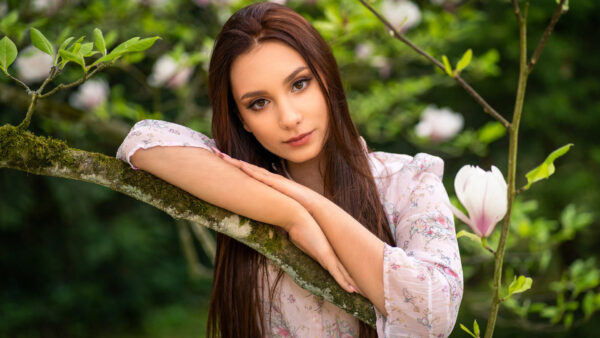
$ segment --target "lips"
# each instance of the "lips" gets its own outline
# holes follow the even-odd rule
[[[306,132],[308,133],[301,134],[295,137],[293,137],[283,142],[285,143],[289,143],[297,141],[312,133],[312,131],[310,132]]]

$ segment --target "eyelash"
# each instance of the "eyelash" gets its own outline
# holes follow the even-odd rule
[[[307,78],[302,78],[296,81],[292,84],[292,87],[299,83],[305,83],[304,87],[300,89],[297,89],[297,91],[301,91],[307,88],[307,87],[312,79],[312,77],[305,77]],[[247,108],[256,111],[262,110],[264,108],[254,108],[257,102],[263,101],[267,101],[264,99],[258,99],[253,101],[249,104]]]

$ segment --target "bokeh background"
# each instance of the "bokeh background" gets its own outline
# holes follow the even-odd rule
[[[108,189],[84,183],[0,168],[0,337],[203,337],[210,293],[214,234],[179,223],[158,210]],[[570,9],[560,20],[529,80],[520,135],[517,186],[526,184],[524,174],[541,162],[552,150],[571,142],[576,146],[556,163],[556,174],[518,196],[512,221],[504,279],[509,282],[516,273],[533,277],[533,288],[503,304],[495,336],[566,337],[593,336],[598,327],[600,300],[598,257],[600,180],[600,95],[599,26],[593,23],[600,10],[598,1],[572,1]],[[19,46],[19,58],[9,71],[36,88],[49,69],[47,58],[30,49],[29,27],[37,27],[56,45],[69,36],[91,36],[95,26],[103,30],[110,47],[134,36],[162,38],[145,53],[131,54],[80,87],[62,91],[40,104],[30,128],[36,133],[66,140],[73,147],[112,155],[134,122],[148,117],[180,123],[210,135],[211,112],[207,98],[207,67],[213,40],[228,16],[251,1],[223,0],[0,0],[0,37],[7,35]],[[453,177],[463,164],[475,164],[487,169],[494,164],[506,174],[507,138],[502,129],[451,79],[403,44],[391,38],[381,23],[356,0],[279,0],[307,17],[330,43],[340,66],[354,121],[372,149],[407,154],[426,152],[442,157],[446,164],[444,182],[450,196],[454,196]],[[454,65],[466,50],[472,48],[474,59],[462,76],[507,119],[511,119],[518,74],[518,30],[509,0],[378,0],[371,3],[406,33],[407,37],[438,59],[445,53]],[[491,295],[492,256],[462,237],[459,241],[465,274],[465,293],[453,337],[467,337],[457,323],[471,327],[474,318],[484,327]],[[26,112],[26,93],[0,74],[0,124],[19,124]],[[554,0],[532,1],[528,19],[529,50],[531,54],[556,5]],[[67,82],[80,77],[80,68],[68,66],[55,82]],[[468,228],[457,220],[457,231]],[[499,230],[489,241],[495,246]]]

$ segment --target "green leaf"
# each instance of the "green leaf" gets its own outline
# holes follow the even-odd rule
[[[69,51],[63,50],[62,49],[59,53],[60,57],[64,60],[74,62],[80,65],[85,71],[85,62],[82,55],[79,53],[74,53]],[[66,64],[66,63],[67,62],[63,63]]]
[[[463,237],[465,237],[476,242],[480,244],[482,244],[482,241],[480,237],[473,233],[469,232],[465,230],[462,230],[458,232],[456,236],[457,239]]]
[[[133,45],[138,41],[139,41],[139,37],[134,37],[120,44],[111,51],[110,54],[117,55],[122,55],[122,54],[127,52],[129,48]]]
[[[458,72],[459,73],[469,65],[472,59],[472,50],[470,49],[468,49],[463,55],[459,61],[457,65],[456,72]]]
[[[517,279],[516,275],[513,280],[510,285],[509,285],[507,298],[516,293],[521,293],[531,288],[532,282],[533,282],[532,278],[523,276],[519,276]]]
[[[107,54],[106,45],[103,35],[102,31],[100,29],[96,28],[95,28],[93,32],[94,32],[94,40],[96,48],[104,55],[106,55]]]
[[[75,38],[71,36],[63,41],[59,48],[59,52],[61,50],[66,50],[69,44],[69,43]]]
[[[49,41],[40,31],[35,28],[32,27],[30,30],[31,40],[34,46],[41,51],[49,55],[53,58],[55,57],[54,53],[54,49],[52,45]]]
[[[85,36],[86,35],[82,36],[75,41],[68,50],[69,52],[76,53],[79,49],[82,41],[84,40]],[[74,49],[78,48],[77,49],[77,50]]]
[[[85,57],[87,57],[92,55],[96,52],[93,52],[93,48],[94,44],[91,42],[87,43],[82,44],[79,50],[79,54],[80,53]]]
[[[0,67],[4,70],[8,69],[8,68],[15,60],[17,56],[18,52],[16,45],[13,43],[11,39],[6,36],[0,40]]]
[[[554,151],[546,158],[542,164],[530,171],[526,175],[528,181],[527,185],[522,189],[526,190],[529,189],[532,184],[540,180],[545,179],[552,175],[555,171],[554,161],[559,157],[563,155],[568,152],[570,148],[574,144],[568,144]]]
[[[128,48],[127,52],[139,52],[144,51],[151,47],[159,37],[157,36],[155,37],[154,37],[142,39],[136,42],[131,46]]]
[[[466,327],[461,323],[460,325],[461,329],[470,335],[475,338],[479,338]]]
[[[500,122],[492,121],[485,124],[478,132],[478,137],[479,141],[483,143],[488,144],[500,138],[506,134],[506,129]]]
[[[474,320],[474,325],[473,323],[474,330],[474,334],[478,337],[480,337],[480,329],[478,324],[476,320]]]
[[[453,77],[453,73],[452,68],[448,59],[446,55],[443,55],[442,58],[444,66],[444,69],[447,75]]]

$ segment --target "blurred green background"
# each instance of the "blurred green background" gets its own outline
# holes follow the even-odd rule
[[[102,187],[69,180],[37,176],[1,168],[0,172],[0,337],[203,337],[211,283],[211,239],[153,208]],[[556,161],[557,173],[519,196],[513,216],[505,269],[505,282],[518,273],[534,277],[533,289],[505,303],[501,309],[495,336],[565,337],[592,336],[597,331],[600,296],[596,241],[600,239],[597,202],[600,197],[600,100],[599,27],[593,19],[600,9],[598,1],[572,1],[569,11],[561,18],[529,80],[519,142],[518,187],[525,184],[524,174],[541,162],[553,150],[569,142],[575,145],[568,154]],[[181,123],[210,135],[210,109],[206,95],[207,67],[213,40],[227,17],[250,1],[204,0],[32,0],[0,0],[0,36],[9,35],[21,51],[30,44],[28,27],[37,27],[56,45],[69,36],[92,38],[92,29],[100,27],[111,47],[133,36],[162,38],[147,52],[127,56],[116,65],[94,76],[94,85],[62,91],[42,103],[29,128],[37,133],[66,140],[73,147],[112,155],[134,122],[148,117]],[[455,82],[400,42],[392,39],[378,20],[356,1],[290,0],[285,3],[308,18],[332,46],[342,74],[354,120],[369,145],[376,150],[410,154],[424,151],[442,157],[446,164],[444,182],[450,195],[454,196],[453,179],[461,165],[497,166],[506,174],[507,139],[498,126]],[[518,31],[510,1],[412,0],[378,0],[372,4],[398,25],[408,16],[402,28],[409,38],[438,59],[447,54],[454,66],[466,49],[473,49],[473,61],[462,76],[507,119],[511,120],[518,73]],[[492,256],[466,239],[459,239],[465,275],[465,293],[453,337],[467,337],[457,323],[471,327],[474,318],[484,327],[491,295]],[[0,124],[18,124],[26,114],[25,92],[0,74]],[[532,1],[528,19],[529,54],[534,49],[556,5],[554,0]],[[444,109],[460,114],[465,123],[451,113],[448,121],[456,125],[456,133],[440,137],[430,133],[423,112]],[[9,70],[37,88],[36,69],[45,62],[29,52],[19,52],[20,60]],[[81,75],[79,67],[67,67],[57,82],[72,81]],[[489,240],[495,246],[499,230]],[[458,220],[457,231],[467,227]]]

